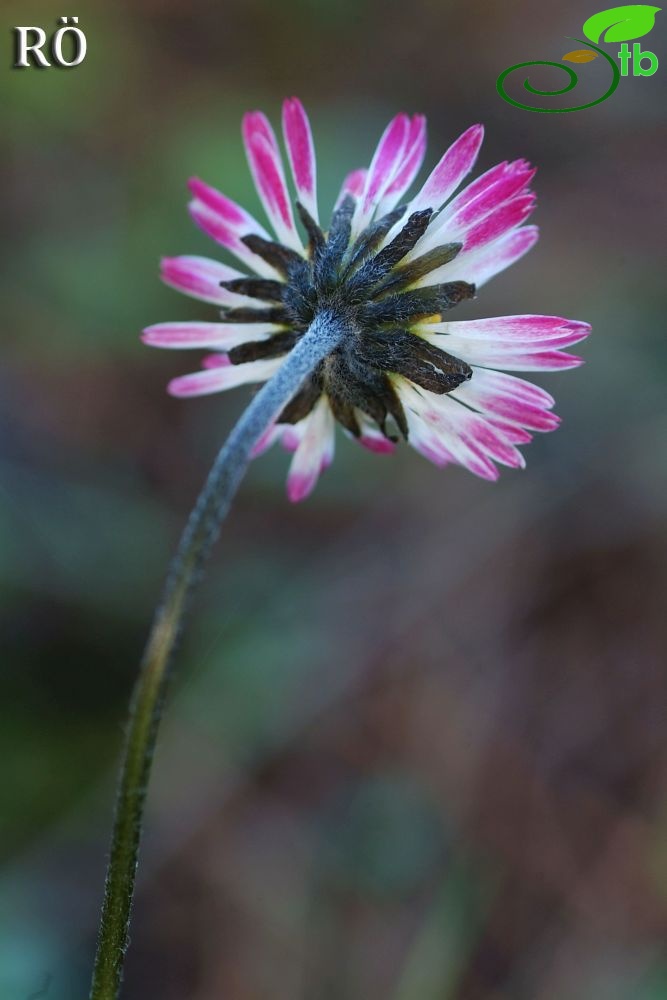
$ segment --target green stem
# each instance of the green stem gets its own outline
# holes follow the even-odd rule
[[[90,996],[90,1000],[116,1000],[119,994],[128,935],[146,794],[157,735],[171,673],[174,652],[191,593],[249,463],[253,447],[320,361],[337,346],[345,332],[344,324],[323,312],[314,321],[273,378],[258,392],[242,415],[217,457],[189,519],[170,569],[163,596],[154,619],[131,700],[124,752],[117,795],[114,823]]]

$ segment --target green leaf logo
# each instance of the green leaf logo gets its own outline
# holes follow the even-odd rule
[[[596,43],[602,39],[606,42],[622,42],[639,38],[649,33],[654,26],[656,13],[662,8],[645,5],[626,5],[602,11],[589,18],[583,26],[583,31],[587,38]]]

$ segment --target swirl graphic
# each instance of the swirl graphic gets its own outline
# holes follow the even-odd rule
[[[578,82],[578,77],[574,70],[569,67],[557,62],[536,60],[517,64],[506,69],[499,76],[496,83],[496,89],[503,100],[512,105],[521,109],[538,113],[565,113],[587,109],[601,103],[610,97],[616,89],[620,81],[620,70],[613,58],[606,52],[591,42],[578,39],[572,39],[593,49],[607,60],[612,70],[612,81],[607,91],[602,97],[582,105],[565,108],[543,108],[530,106],[519,102],[510,97],[505,90],[505,81],[508,75],[516,70],[536,66],[550,66],[558,68],[566,73],[568,77],[568,83],[563,88],[556,90],[539,90],[531,85],[527,76],[524,80],[523,86],[528,92],[541,97],[548,96],[557,96],[568,92],[575,88]]]

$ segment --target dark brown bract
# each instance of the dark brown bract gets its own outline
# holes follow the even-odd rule
[[[365,229],[356,239],[351,239],[355,200],[348,194],[334,213],[326,235],[299,202],[296,207],[309,239],[307,258],[286,247],[252,234],[242,241],[282,275],[283,282],[260,278],[242,278],[221,283],[227,290],[256,299],[259,305],[223,309],[225,323],[273,323],[284,328],[265,341],[250,341],[229,351],[232,365],[286,355],[320,312],[329,312],[349,330],[339,347],[324,360],[279,417],[280,423],[296,423],[308,415],[323,392],[328,396],[335,418],[356,437],[361,432],[354,408],[368,415],[391,438],[387,425],[388,416],[403,436],[408,437],[408,427],[403,408],[387,374],[395,373],[432,392],[444,395],[472,377],[472,367],[410,331],[412,323],[441,320],[442,313],[475,294],[475,286],[462,280],[421,288],[414,285],[429,272],[453,260],[461,249],[461,243],[449,243],[404,262],[427,229],[433,213],[431,209],[414,212],[391,240],[382,245],[405,214],[405,207],[399,207]]]

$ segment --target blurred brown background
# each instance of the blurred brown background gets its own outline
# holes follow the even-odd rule
[[[345,440],[312,499],[294,508],[284,499],[285,456],[277,450],[253,465],[225,531],[190,625],[156,761],[125,985],[125,1000],[658,1000],[667,996],[667,932],[666,511],[664,276],[665,63],[651,79],[626,78],[610,101],[578,115],[535,115],[509,107],[494,92],[498,72],[523,59],[560,59],[596,5],[363,0],[78,3],[3,3],[2,208],[5,260],[1,278],[4,360],[0,374],[0,571],[3,662],[0,726],[3,850],[0,996],[5,1000],[86,997],[125,706],[169,552],[215,452],[247,398],[246,391],[185,403],[167,398],[163,384],[195,359],[141,347],[137,332],[148,323],[213,314],[159,285],[156,269],[161,254],[216,252],[185,214],[185,180],[197,173],[257,212],[240,138],[241,111],[261,106],[276,122],[282,96],[298,93],[311,113],[319,158],[321,205],[330,204],[345,171],[367,161],[386,120],[398,109],[428,113],[430,166],[458,133],[477,120],[488,126],[480,167],[523,155],[538,164],[540,242],[528,258],[485,288],[468,315],[539,312],[589,320],[594,328],[582,370],[536,379],[556,394],[563,427],[527,448],[528,468],[489,486],[459,469],[438,471],[405,447],[392,459],[369,456]],[[55,23],[62,14],[77,15],[88,39],[88,59],[74,71],[9,71],[12,25]],[[664,12],[643,47],[665,53]]]

